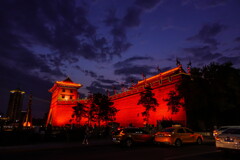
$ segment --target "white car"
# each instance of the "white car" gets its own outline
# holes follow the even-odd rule
[[[220,134],[215,137],[216,141],[216,147],[217,149],[226,150],[239,150],[240,152],[240,126],[235,126],[237,127],[232,127],[226,130]]]
[[[225,131],[230,128],[239,127],[237,126],[221,126],[220,128],[213,131],[213,136],[215,137]]]

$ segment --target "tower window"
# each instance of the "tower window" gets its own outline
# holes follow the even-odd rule
[[[65,89],[62,89],[62,92],[65,92]]]
[[[73,93],[73,90],[70,90],[70,93]]]
[[[70,99],[74,98],[72,97],[74,96],[70,96]]]
[[[65,98],[65,95],[62,95],[62,98]]]

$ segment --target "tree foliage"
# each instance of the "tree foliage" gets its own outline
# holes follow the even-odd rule
[[[170,91],[168,94],[169,98],[164,99],[164,101],[167,101],[168,110],[171,110],[172,114],[175,114],[180,111],[178,110],[185,104],[181,102],[182,98],[180,95],[178,95],[176,91]]]
[[[110,100],[108,96],[98,93],[97,94],[93,94],[92,99],[92,101],[90,105],[90,111],[89,109],[90,116],[93,121],[97,121],[100,124],[101,121],[104,122],[114,121],[115,120],[115,116],[118,110],[114,107],[114,103]]]
[[[150,115],[150,111],[154,111],[154,112],[156,111],[156,107],[159,106],[159,105],[156,98],[153,96],[156,94],[152,93],[152,88],[150,86],[146,86],[148,87],[145,87],[145,91],[141,92],[140,94],[140,98],[138,102],[138,105],[142,105],[145,109],[142,113],[143,118],[146,123],[148,124],[148,122]]]
[[[185,77],[181,85],[178,86],[179,95],[184,98],[188,122],[189,126],[193,128],[210,129],[215,125],[231,125],[240,123],[240,115],[239,117],[240,109],[240,70],[233,68],[231,63],[226,63],[221,65],[216,63],[212,63],[209,65],[205,66],[202,68],[193,68],[191,71],[191,77]]]
[[[87,117],[88,112],[87,108],[85,104],[81,103],[78,102],[76,106],[73,107],[72,106],[73,110],[72,118],[74,118],[76,122],[80,124],[80,122],[82,118],[83,117]]]

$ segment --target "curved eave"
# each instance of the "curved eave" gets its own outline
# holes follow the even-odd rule
[[[73,88],[78,89],[83,86],[82,84],[72,83],[70,82],[56,81],[54,85],[50,90],[49,88],[49,92],[54,92],[54,90],[58,87],[69,87]]]

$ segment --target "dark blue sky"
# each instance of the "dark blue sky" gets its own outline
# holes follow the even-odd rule
[[[33,106],[33,117],[42,117],[44,113],[48,111],[50,98],[48,91],[55,81],[64,79],[68,75],[73,81],[85,85],[78,91],[86,95],[90,92],[101,92],[107,89],[111,90],[113,85],[119,86],[123,83],[127,86],[131,79],[140,80],[143,72],[148,78],[156,73],[156,67],[159,66],[162,71],[175,67],[176,58],[180,59],[184,67],[191,60],[193,67],[201,67],[212,62],[224,63],[230,61],[238,68],[240,67],[240,0],[234,0],[84,0],[0,0],[0,7],[0,79],[1,83],[0,90],[0,112],[5,113],[9,97],[9,91],[18,87],[28,92],[32,92],[34,97]]]

